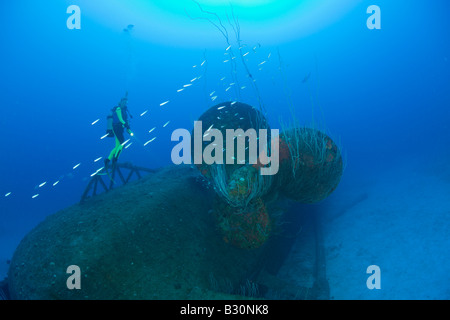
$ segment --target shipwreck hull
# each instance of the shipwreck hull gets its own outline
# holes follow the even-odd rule
[[[216,299],[229,299],[227,295],[212,291],[217,283],[226,283],[231,294],[251,271],[255,269],[263,249],[247,250],[236,248],[224,242],[215,222],[214,216],[211,211],[214,193],[198,183],[198,171],[187,166],[177,167],[171,166],[134,182],[58,212],[48,217],[28,234],[21,242],[12,259],[8,276],[10,293],[13,299]],[[66,271],[70,265],[79,266],[81,273],[81,289],[68,289],[66,281],[72,275]]]

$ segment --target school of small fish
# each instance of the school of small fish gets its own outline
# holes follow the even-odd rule
[[[203,76],[200,75],[193,78],[179,89],[175,91],[179,93],[194,85]],[[230,44],[225,50],[224,54],[230,58],[224,60],[223,63],[227,63],[236,58],[230,50],[232,46]],[[133,143],[129,139],[121,144],[124,149],[129,148]],[[271,53],[269,53],[266,60],[264,60],[257,64],[260,70],[263,65],[271,58]],[[211,101],[215,101],[218,97],[215,90],[209,94]],[[207,60],[203,60],[199,65],[194,65],[191,67],[196,69],[203,66],[207,63]],[[232,81],[225,89],[225,93],[229,91],[236,83]],[[36,189],[39,188],[44,188],[47,184],[47,180],[37,185]],[[92,177],[96,175],[104,169],[102,166],[90,175]],[[63,175],[59,179],[52,183],[53,187],[57,186],[64,177]],[[155,140],[156,136],[142,144],[144,147]],[[170,103],[170,99],[160,103],[159,106],[162,107]],[[148,113],[150,109],[145,109],[140,115],[141,118]],[[100,122],[100,118],[99,118],[91,122],[91,126],[93,126]],[[10,191],[4,194],[4,198],[10,197],[14,193]],[[210,134],[213,124],[205,132],[204,137]],[[166,128],[170,123],[170,119],[162,125],[162,128]],[[72,168],[72,170],[76,170],[81,164],[81,162],[76,164]],[[217,108],[218,111],[226,108],[226,105],[222,105]],[[253,47],[253,52],[256,53],[256,49],[261,46],[259,44]],[[39,197],[39,193],[36,193],[30,198],[34,199]],[[241,56],[246,57],[252,51],[247,51]],[[153,127],[147,132],[149,133],[153,132],[158,127]],[[96,163],[104,157],[99,157],[92,161]],[[101,140],[109,136],[108,133],[100,137]],[[226,78],[226,77],[225,75],[218,80],[223,82]],[[247,89],[245,85],[238,87],[242,90]],[[231,107],[238,102],[235,100],[231,102]],[[240,52],[245,46],[245,45],[238,48]],[[238,117],[239,113],[235,113],[234,116]],[[72,176],[72,174],[67,174],[68,178]],[[242,120],[245,118],[241,117],[238,119]],[[218,115],[217,119],[221,119]],[[223,110],[227,113],[229,111]]]

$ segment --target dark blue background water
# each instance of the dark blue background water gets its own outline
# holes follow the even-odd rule
[[[224,90],[231,81],[229,63],[224,63],[227,44],[220,33],[205,21],[179,17],[186,28],[199,25],[208,32],[203,39],[191,34],[195,44],[188,45],[186,39],[165,36],[168,28],[179,22],[164,20],[159,21],[160,29],[145,31],[158,35],[145,39],[140,24],[132,19],[125,24],[108,23],[99,10],[95,11],[82,1],[30,1],[20,0],[0,4],[0,95],[1,103],[0,132],[2,139],[0,166],[0,258],[8,259],[22,237],[47,216],[78,201],[90,175],[101,166],[102,160],[94,164],[93,159],[107,156],[113,145],[112,139],[99,139],[105,132],[105,117],[128,89],[129,93],[129,108],[133,115],[132,127],[138,139],[121,155],[121,161],[129,161],[141,166],[157,168],[171,163],[170,153],[174,143],[170,141],[170,135],[175,128],[191,129],[193,122],[207,108],[221,101],[237,99],[233,90]],[[450,107],[450,29],[448,1],[357,1],[339,19],[305,35],[292,29],[289,37],[269,38],[263,33],[259,42],[257,38],[246,39],[246,30],[242,29],[242,41],[248,44],[248,65],[256,79],[272,128],[279,128],[279,117],[289,121],[289,106],[282,82],[288,83],[300,122],[306,124],[311,122],[313,100],[315,117],[325,119],[327,128],[341,142],[347,157],[347,168],[338,192],[345,197],[345,186],[384,171],[387,166],[410,160],[421,160],[432,165],[433,160],[448,158]],[[71,4],[79,4],[82,10],[82,30],[69,30],[66,26],[66,8]],[[381,7],[382,13],[382,30],[369,30],[366,26],[366,8],[373,3]],[[238,68],[240,84],[248,87],[242,91],[241,101],[257,106],[257,100],[240,63]],[[203,77],[181,93],[175,92],[199,74]],[[277,49],[282,56],[284,77],[280,74]],[[128,24],[136,24],[129,35],[122,30]],[[212,103],[209,94],[215,89],[219,97]],[[121,15],[106,7],[104,15]],[[142,143],[156,136],[156,140],[143,147]],[[305,83],[301,82],[311,71],[311,78]],[[257,64],[267,60],[260,72]],[[36,186],[45,181],[46,185],[36,190]],[[196,9],[180,0],[180,5]],[[158,105],[167,100],[171,102],[162,107]],[[256,53],[251,48],[259,43]],[[170,120],[166,129],[161,126]],[[138,116],[147,109],[147,115]]]

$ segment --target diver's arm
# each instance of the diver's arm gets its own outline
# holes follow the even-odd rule
[[[117,115],[120,122],[121,122],[122,126],[126,128],[128,133],[132,136],[134,135],[130,128],[129,124],[128,124],[123,120],[122,115],[121,109],[119,106],[116,110]]]
[[[116,113],[118,117],[119,120],[124,127],[126,123],[125,122],[122,117],[122,115],[121,108],[119,107],[116,108]]]

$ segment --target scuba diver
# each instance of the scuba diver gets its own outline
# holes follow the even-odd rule
[[[125,142],[124,133],[124,128],[126,128],[129,135],[132,136],[134,135],[130,128],[128,116],[132,117],[128,110],[127,105],[127,101],[128,91],[125,95],[120,101],[117,106],[112,109],[112,114],[107,117],[107,121],[108,125],[107,129],[108,137],[115,137],[115,146],[109,155],[104,161],[106,171],[111,163],[111,161],[114,169],[114,167],[123,148],[124,140]]]

